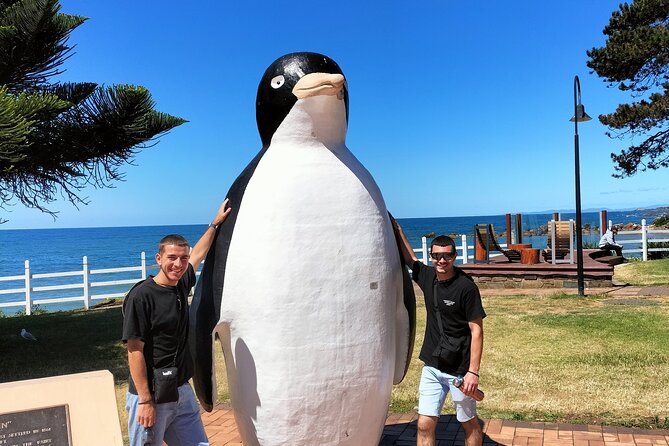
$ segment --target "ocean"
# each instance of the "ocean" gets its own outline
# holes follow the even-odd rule
[[[0,230],[0,277],[24,275],[24,261],[29,260],[32,274],[41,274],[82,270],[82,257],[87,256],[89,269],[99,269],[140,266],[140,252],[146,252],[147,265],[155,264],[154,258],[158,241],[165,235],[172,233],[181,234],[194,244],[205,230],[207,225],[179,225],[175,226],[160,226],[11,230]],[[421,248],[421,236],[434,232],[438,234],[467,234],[469,246],[473,244],[473,228],[476,223],[492,223],[498,233],[505,232],[506,224],[505,215],[492,215],[488,216],[417,218],[397,219],[413,247]],[[608,218],[614,223],[640,223],[644,217],[650,225],[654,217],[651,209],[630,211],[608,211]],[[552,214],[523,214],[523,231],[531,230],[545,224],[552,218]],[[33,292],[33,299],[79,296],[83,293],[80,289]],[[47,286],[81,282],[81,276],[56,278],[34,279],[32,286]],[[100,281],[140,278],[140,273],[136,271],[112,275],[97,275],[91,280]],[[41,304],[40,308],[51,311],[84,307],[80,301],[54,304]],[[599,226],[599,212],[583,212],[581,222],[594,228]],[[119,285],[91,290],[93,294],[124,292],[130,285]],[[0,281],[0,290],[23,288],[24,280]],[[25,301],[24,293],[0,294],[0,302]],[[523,242],[531,242],[536,247],[546,247],[546,236],[523,237]],[[595,243],[599,240],[598,229],[591,234],[584,234],[584,243]],[[0,307],[3,314],[13,314],[22,307]],[[562,213],[561,220],[575,219],[574,214]],[[505,238],[501,238],[499,243],[506,243]],[[148,272],[155,275],[155,270]]]

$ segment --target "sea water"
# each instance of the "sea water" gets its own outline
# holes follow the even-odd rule
[[[139,266],[141,253],[146,253],[146,264],[155,267],[147,273],[156,274],[155,257],[159,240],[167,234],[180,234],[194,244],[206,229],[206,225],[180,225],[176,226],[155,226],[17,230],[0,230],[0,277],[25,275],[25,260],[29,261],[32,275],[83,270],[83,257],[87,256],[88,268],[93,270],[124,267]],[[421,237],[433,233],[437,234],[457,235],[456,244],[460,245],[459,235],[467,235],[468,245],[473,246],[474,224],[491,223],[498,234],[506,230],[506,220],[504,215],[490,215],[488,216],[416,218],[402,218],[398,220],[413,247],[421,248]],[[642,218],[649,218],[648,211],[609,212],[607,217],[615,223],[640,223]],[[552,218],[552,214],[523,214],[523,231],[534,230],[545,224]],[[71,277],[34,279],[31,287],[83,283],[80,275]],[[56,297],[71,297],[83,295],[83,289],[79,289],[32,292],[32,300]],[[90,279],[95,282],[128,279],[140,279],[140,271],[122,273],[93,275]],[[42,304],[41,308],[51,311],[83,307],[83,303],[79,301],[70,303]],[[127,291],[131,285],[118,285],[101,288],[91,288],[91,294],[120,293]],[[599,212],[583,212],[582,217],[583,226],[589,225],[593,228],[599,227]],[[540,248],[546,247],[546,236],[524,236],[522,241]],[[0,290],[24,288],[25,284],[23,278],[11,281],[0,281]],[[25,302],[25,293],[0,294],[0,302]],[[596,230],[591,234],[584,233],[584,243],[597,243],[600,231]],[[4,314],[12,314],[22,308],[21,307],[1,308]],[[562,213],[561,220],[574,219],[574,214]],[[506,239],[500,236],[499,243],[506,243]]]

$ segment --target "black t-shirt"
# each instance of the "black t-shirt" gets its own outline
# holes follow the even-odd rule
[[[176,286],[165,287],[155,283],[152,276],[134,286],[129,292],[123,304],[124,315],[122,340],[125,344],[130,339],[137,339],[144,342],[143,354],[146,362],[149,387],[152,388],[153,376],[153,369],[172,366],[176,354],[176,366],[178,370],[179,386],[185,383],[193,376],[193,366],[187,340],[189,323],[188,318],[187,295],[196,282],[196,275],[190,264]],[[129,393],[138,394],[131,376],[129,376]]]
[[[462,375],[469,370],[471,333],[468,322],[485,317],[486,313],[483,308],[479,291],[473,280],[456,267],[454,277],[445,281],[438,281],[434,267],[427,266],[417,260],[413,266],[413,278],[424,293],[425,305],[427,313],[427,320],[423,344],[419,357],[426,365],[437,368],[444,372],[454,375]],[[439,342],[441,335],[437,319],[437,313],[434,306],[433,290],[436,290],[439,309],[441,315],[444,332],[450,337],[455,338],[466,337],[463,343],[462,355],[459,364],[442,364],[432,355]]]

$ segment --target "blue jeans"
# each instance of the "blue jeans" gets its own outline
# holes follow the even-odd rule
[[[155,446],[163,445],[163,441],[170,446],[210,446],[202,423],[198,404],[190,384],[186,383],[178,388],[180,398],[177,402],[156,404],[156,420],[153,428]],[[128,430],[130,446],[142,446],[142,436],[143,426],[137,423],[138,396],[127,392],[126,401],[126,408],[128,415]]]

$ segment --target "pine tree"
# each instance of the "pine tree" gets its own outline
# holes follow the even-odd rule
[[[669,113],[669,33],[667,27],[669,20],[669,0],[637,0],[630,4],[623,4],[613,13],[609,23],[602,32],[608,37],[604,48],[594,48],[587,52],[590,59],[586,64],[612,86],[616,86],[621,90],[630,92],[635,102],[619,105],[614,113],[599,116],[600,121],[609,127],[608,136],[615,138],[640,137],[644,139],[641,143],[622,150],[619,154],[611,154],[615,170],[614,177],[620,178],[634,175],[639,171],[652,170],[669,166],[669,129],[668,125]]]
[[[72,54],[68,41],[71,32],[86,21],[85,17],[61,13],[59,0],[0,0],[0,210],[16,200],[27,206],[55,215],[47,206],[58,198],[59,193],[74,205],[85,204],[87,200],[78,195],[86,186],[109,187],[124,177],[119,167],[131,162],[138,151],[156,143],[155,137],[187,121],[156,111],[149,91],[143,87],[127,85],[99,86],[94,83],[66,83],[52,82],[53,78],[63,72],[61,66]]]

